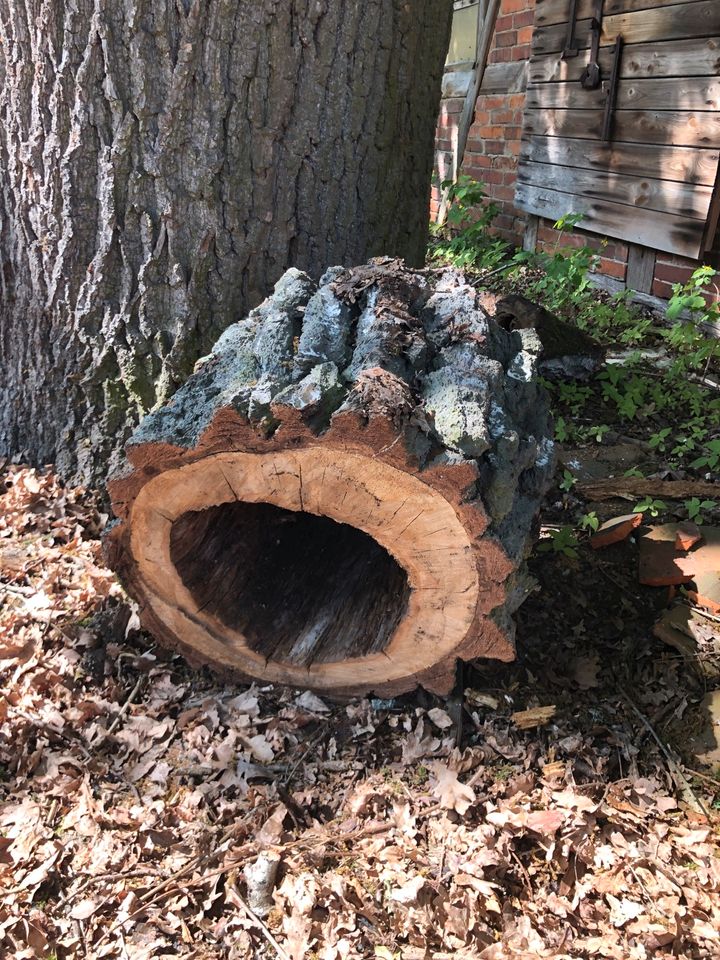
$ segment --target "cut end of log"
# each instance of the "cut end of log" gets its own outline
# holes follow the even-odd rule
[[[140,605],[144,626],[190,659],[239,676],[309,688],[340,696],[369,692],[392,696],[420,684],[437,693],[452,688],[457,658],[514,657],[512,613],[529,590],[522,566],[534,513],[554,469],[547,408],[533,374],[535,359],[518,336],[495,327],[478,305],[475,290],[451,272],[431,288],[424,276],[393,261],[377,261],[352,271],[330,270],[318,288],[300,271],[288,271],[268,301],[224,334],[214,351],[167,406],[145,418],[127,449],[129,466],[109,482],[118,522],[105,537],[109,560]]]

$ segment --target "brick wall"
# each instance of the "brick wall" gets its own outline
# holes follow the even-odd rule
[[[514,206],[514,196],[525,96],[524,66],[528,60],[533,29],[535,0],[502,0],[495,33],[481,92],[478,97],[463,164],[463,172],[486,184],[487,193],[501,210],[492,228],[498,235],[516,245],[522,245],[528,215]],[[580,231],[560,237],[549,222],[541,220],[538,229],[538,249],[553,250],[559,242],[562,246],[588,244],[600,255],[599,272],[618,285],[626,282],[629,244]],[[464,102],[463,76],[450,69],[446,74],[436,141],[436,173],[438,183],[453,176],[453,152],[459,116]],[[696,262],[658,251],[651,293],[664,299],[670,297],[672,283],[685,282],[697,265]],[[433,189],[430,214],[436,218],[439,207],[439,187]],[[720,244],[717,240],[718,251],[709,261],[720,267]]]

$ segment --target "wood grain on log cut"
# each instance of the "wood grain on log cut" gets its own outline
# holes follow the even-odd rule
[[[117,522],[106,537],[109,560],[141,607],[143,624],[159,638],[197,661],[235,674],[343,695],[373,691],[387,696],[421,685],[441,693],[453,686],[456,659],[486,656],[509,660],[514,655],[512,614],[530,589],[523,567],[533,516],[552,473],[553,459],[546,402],[535,378],[539,344],[532,331],[505,332],[478,307],[476,290],[450,271],[432,287],[423,274],[382,259],[352,270],[332,268],[317,285],[298,270],[288,271],[267,301],[227,331],[170,403],[144,419],[127,448],[128,465],[109,482]]]

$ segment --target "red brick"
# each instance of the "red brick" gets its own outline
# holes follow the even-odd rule
[[[626,264],[603,257],[601,257],[599,264],[599,272],[605,275],[624,280],[626,275]]]
[[[519,28],[527,26],[533,26],[535,15],[533,10],[527,10],[517,13],[513,17],[513,28]]]
[[[497,109],[506,106],[507,98],[503,96],[492,95],[484,95],[478,98],[478,103],[481,104],[484,109],[489,110]]]
[[[487,123],[491,121],[491,112],[486,109],[476,109],[473,120],[473,126],[477,124],[483,124]],[[471,127],[471,135],[473,127]]]
[[[495,28],[496,35],[504,31],[511,30],[513,26],[513,14],[507,14],[503,11],[497,18]]]
[[[494,49],[491,54],[489,60],[494,63],[505,62],[510,62],[512,59],[512,50],[508,47]]]
[[[501,10],[503,14],[516,13],[528,10],[532,10],[534,6],[534,0],[504,0],[501,4]]]
[[[518,38],[518,32],[514,30],[506,30],[508,31],[496,34],[496,43],[497,47],[511,47],[516,45]]]
[[[491,111],[492,122],[499,124],[511,123],[516,118],[516,111],[509,109],[499,109]]]
[[[672,295],[672,286],[668,283],[656,279],[653,281],[652,294],[662,299],[669,299]]]
[[[530,44],[533,33],[533,26],[526,26],[516,30],[516,44],[519,46]]]
[[[512,55],[511,59],[514,61],[523,61],[529,59],[531,54],[531,48],[530,44],[520,44],[512,48]]]
[[[473,150],[466,153],[465,162],[469,162],[478,167],[483,168],[490,168],[492,165],[492,161],[489,156],[479,155]]]
[[[657,262],[655,268],[655,278],[669,283],[684,283],[689,279],[694,267],[679,266],[661,262]]]

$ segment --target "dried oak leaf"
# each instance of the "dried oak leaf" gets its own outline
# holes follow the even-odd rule
[[[454,810],[461,815],[465,814],[469,807],[475,802],[476,798],[474,791],[468,786],[460,782],[457,777],[457,773],[440,761],[434,761],[428,765],[433,777],[431,787],[433,794],[439,801],[444,808]]]

